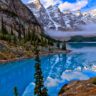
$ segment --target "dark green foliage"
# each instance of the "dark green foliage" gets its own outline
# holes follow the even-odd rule
[[[63,42],[62,49],[62,50],[66,50],[67,49],[66,46],[66,42]]]
[[[5,40],[11,42],[13,41],[16,45],[16,40],[17,42],[16,37],[13,32],[12,27],[11,28],[11,32],[8,32],[6,28],[2,17],[1,22],[2,27],[1,25],[0,38],[1,40]]]
[[[53,45],[53,44],[52,40],[48,39],[48,45],[54,46]]]
[[[39,55],[39,49],[38,51],[37,47],[35,47],[35,56],[36,54],[35,62],[36,60],[35,68],[35,72],[34,76],[35,78],[35,82],[34,95],[39,96],[48,96],[47,91],[46,87],[45,89],[43,82],[44,84],[43,77],[41,67]]]
[[[0,39],[3,40],[11,42],[16,44],[20,44],[22,41],[23,44],[29,42],[31,43],[29,44],[33,44],[31,45],[36,46],[38,43],[38,46],[53,46],[54,41],[52,40],[54,39],[49,40],[51,39],[46,37],[47,36],[42,35],[42,33],[38,35],[35,29],[31,30],[29,29],[31,28],[28,28],[28,32],[26,32],[27,28],[25,31],[24,25],[20,24],[18,24],[18,30],[14,30],[11,25],[10,29],[11,27],[11,31],[9,33],[8,31],[6,26],[8,26],[4,23],[3,18],[2,16],[1,21],[1,23],[2,27],[1,25],[0,35]],[[13,33],[16,32],[15,31],[19,33],[17,34]]]
[[[72,38],[68,41],[71,42],[96,42],[96,37],[95,36],[91,37],[87,37],[79,36],[75,36],[71,37]]]
[[[16,13],[13,12],[6,9],[2,9],[0,6],[0,11],[9,15],[10,16],[14,17],[18,17]]]
[[[17,40],[16,36],[14,36],[13,41],[14,44],[17,44]]]
[[[3,17],[1,20],[1,31],[3,35],[8,34],[8,30],[7,32],[5,25],[4,24]]]
[[[22,39],[21,34],[21,30],[18,30],[18,37],[19,41]]]
[[[27,41],[30,41],[31,39],[32,34],[31,33],[29,29],[27,36]]]
[[[41,96],[48,96],[48,95],[47,91],[49,91],[45,88],[42,89],[42,93],[43,95]]]
[[[17,88],[18,87],[14,87],[14,96],[19,96]]]
[[[11,26],[11,35],[15,35],[14,34]]]
[[[61,42],[57,41],[57,46],[58,50],[60,47],[60,43]]]

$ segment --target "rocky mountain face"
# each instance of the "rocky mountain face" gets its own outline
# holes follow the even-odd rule
[[[2,22],[3,24],[4,25],[10,34],[12,28],[14,34],[18,36],[24,37],[29,31],[34,32],[39,34],[39,33],[43,32],[43,30],[41,26],[40,25],[31,11],[19,0],[0,0],[0,27],[2,27]]]
[[[43,35],[42,37],[42,32],[44,31],[42,27],[36,19],[32,12],[19,0],[0,0],[0,62],[7,61],[16,60],[16,58],[25,58],[34,56],[32,55],[34,51],[32,50],[34,50],[34,46],[39,42],[40,45],[43,41],[43,44],[46,40],[46,39]],[[43,40],[40,39],[42,38]]]
[[[83,16],[82,19],[85,23],[96,23],[96,9],[92,9],[94,10],[87,11],[82,13]]]
[[[77,15],[71,12],[67,11],[66,13],[62,13],[57,6],[51,6],[45,9],[44,7],[40,2],[40,0],[35,0],[27,4],[27,5],[29,8],[37,18],[40,23],[42,24],[45,29],[45,30],[50,29],[63,31],[74,30],[80,30],[79,26],[85,23],[84,22],[82,19],[82,16],[84,16],[80,14],[80,12],[77,13],[80,15]]]
[[[54,22],[52,22],[51,17],[50,19],[49,14],[47,14],[46,10],[40,2],[39,0],[35,0],[34,2],[27,4],[27,5],[29,8],[34,14],[37,18],[39,22],[43,25],[44,28],[55,28]]]
[[[37,19],[43,26],[45,30],[51,29],[59,31],[72,31],[81,30],[83,29],[79,26],[81,25],[81,26],[90,22],[96,22],[96,16],[93,15],[96,14],[96,10],[91,10],[91,12],[89,11],[81,13],[80,11],[74,12],[70,12],[69,10],[65,11],[62,13],[57,6],[51,6],[47,8],[43,8],[45,7],[41,4],[40,0],[33,0],[33,1],[27,4],[27,5],[29,8],[37,18]]]

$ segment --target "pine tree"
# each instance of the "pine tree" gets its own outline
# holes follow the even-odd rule
[[[44,95],[41,96],[48,96],[47,90],[48,92],[47,88],[43,88],[42,90],[42,94]]]
[[[18,24],[19,29],[18,30],[18,36],[19,42],[22,38],[21,26],[22,25]]]
[[[61,42],[57,41],[57,48],[60,49],[60,43]]]
[[[62,50],[67,50],[66,46],[66,42],[64,41],[62,46]]]
[[[15,35],[14,34],[11,26],[11,35]]]
[[[14,44],[17,44],[17,39],[15,35],[14,36],[13,40]]]
[[[38,51],[37,47],[35,47],[35,56],[36,54],[35,62],[36,60],[35,69],[35,76],[34,74],[35,80],[35,84],[34,95],[37,96],[48,96],[47,91],[47,90],[44,86],[44,84],[42,72],[40,62],[39,53],[39,49]]]
[[[2,16],[1,23],[2,24],[1,27],[2,25],[1,30],[3,35],[4,35],[8,34],[8,30],[7,32],[6,28],[4,24],[3,18]]]
[[[17,88],[18,87],[14,87],[14,96],[19,96]]]
[[[31,39],[31,33],[29,29],[28,31],[28,38],[27,38],[29,42]]]

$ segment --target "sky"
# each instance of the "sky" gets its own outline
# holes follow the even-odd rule
[[[96,0],[40,0],[44,7],[46,8],[50,6],[51,5],[58,5],[58,6],[61,11],[68,10],[72,11],[81,10],[87,10],[91,9],[96,8]],[[21,0],[25,3],[31,2],[36,0]]]

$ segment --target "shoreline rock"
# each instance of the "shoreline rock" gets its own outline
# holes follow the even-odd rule
[[[44,56],[48,55],[52,54],[50,55],[54,54],[63,53],[68,53],[72,51],[70,50],[66,50],[68,51],[63,50],[65,51],[61,50],[56,50],[52,52],[47,51],[49,52],[43,52],[45,51],[41,52],[40,51],[40,56]],[[16,58],[5,60],[0,60],[0,64],[11,62],[17,61],[21,60],[26,59],[34,58],[34,56],[29,56],[31,57],[24,57]]]
[[[94,78],[92,78],[88,80],[77,81],[73,81],[68,84],[64,86],[63,85],[63,89],[62,87],[61,89],[58,96],[96,96],[96,77]]]

